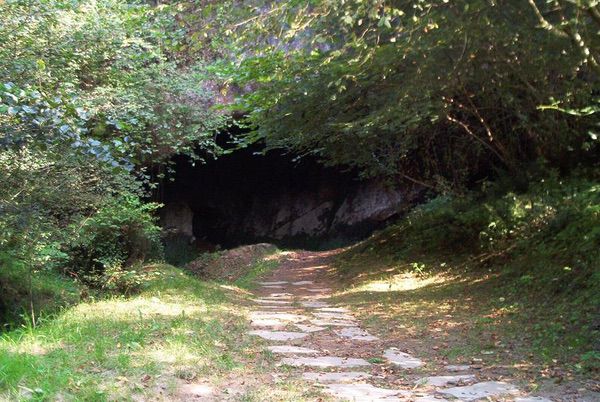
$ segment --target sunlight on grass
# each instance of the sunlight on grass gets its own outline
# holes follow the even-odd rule
[[[440,284],[445,282],[449,278],[439,275],[434,275],[424,278],[412,273],[402,273],[391,276],[386,279],[368,281],[344,291],[340,294],[350,294],[360,292],[393,292],[413,290],[422,288],[434,284]]]
[[[159,363],[187,365],[197,365],[201,363],[203,353],[205,356],[208,348],[198,348],[195,350],[184,342],[167,342],[164,344],[160,344],[155,346],[149,350],[145,350],[141,353],[137,354],[139,358],[150,358]]]
[[[2,347],[7,351],[14,353],[18,353],[27,354],[33,356],[42,356],[46,355],[54,350],[63,346],[60,342],[55,341],[45,338],[39,337],[41,338],[29,339],[25,342],[21,342],[21,340],[14,340],[7,338],[3,339],[3,343]]]
[[[174,382],[177,378],[194,379],[201,372],[213,381],[240,365],[245,350],[254,347],[255,341],[244,334],[247,322],[245,309],[236,302],[238,297],[215,284],[200,282],[169,266],[154,266],[161,273],[140,295],[129,298],[119,297],[81,304],[65,311],[36,329],[25,328],[5,334],[0,341],[0,400],[55,399],[59,394],[68,399],[85,400],[102,400],[129,399],[134,395],[142,396],[153,392],[154,387]]]
[[[164,301],[157,297],[138,297],[131,300],[116,299],[108,301],[104,301],[91,304],[82,304],[73,309],[71,314],[85,320],[93,319],[95,317],[106,317],[107,313],[114,319],[130,321],[142,320],[147,315],[170,317],[180,316],[182,314],[197,314],[207,312],[208,308],[200,302],[198,303],[176,303]]]
[[[144,269],[155,271],[141,293],[131,297],[117,297],[81,303],[47,320],[37,328],[22,328],[5,334],[0,340],[0,400],[83,400],[98,401],[121,400],[153,400],[164,401],[193,399],[198,389],[219,390],[231,387],[245,400],[263,400],[268,395],[277,395],[278,400],[314,400],[318,393],[286,378],[271,378],[276,360],[264,352],[264,342],[248,335],[248,309],[246,305],[250,292],[236,285],[250,286],[255,279],[271,270],[277,261],[259,262],[235,285],[201,281],[169,265],[155,264]]]

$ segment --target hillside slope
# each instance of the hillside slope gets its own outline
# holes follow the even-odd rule
[[[343,278],[344,288],[336,301],[354,308],[372,330],[393,337],[420,354],[455,363],[474,363],[484,368],[501,367],[509,373],[529,382],[532,389],[568,381],[571,388],[581,386],[597,391],[600,365],[600,188],[596,182],[573,178],[567,181],[545,181],[532,186],[528,192],[498,194],[490,190],[486,196],[457,198],[439,197],[418,208],[395,225],[348,249],[336,259],[334,276]]]
[[[253,400],[251,395],[284,395],[289,400],[295,400],[305,391],[292,381],[274,383],[268,372],[273,364],[272,356],[259,347],[260,343],[247,334],[248,292],[237,287],[215,282],[202,282],[171,265],[146,266],[147,279],[140,294],[127,297],[122,296],[99,300],[88,300],[44,320],[36,328],[24,327],[4,334],[0,340],[0,400],[74,400],[97,401],[120,400],[205,400],[216,389],[235,398]],[[248,275],[256,275],[253,269],[248,269]],[[264,269],[259,263],[258,270]]]

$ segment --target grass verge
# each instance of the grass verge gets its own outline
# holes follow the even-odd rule
[[[150,268],[156,273],[140,294],[129,298],[119,297],[82,303],[41,324],[38,328],[24,327],[5,334],[0,341],[0,398],[12,400],[53,400],[58,399],[95,401],[144,399],[148,398],[169,400],[180,399],[178,395],[182,383],[200,380],[213,386],[226,378],[232,372],[244,370],[249,361],[262,358],[255,348],[256,342],[245,334],[247,322],[242,302],[244,295],[212,283],[200,282],[172,266],[157,265]]]
[[[97,401],[120,400],[188,400],[216,390],[240,400],[256,400],[269,391],[277,393],[281,400],[310,400],[302,396],[308,391],[292,381],[274,382],[270,375],[274,363],[272,356],[264,352],[260,341],[247,335],[246,292],[241,289],[198,280],[170,265],[154,265],[145,269],[154,272],[139,294],[129,297],[118,297],[81,303],[41,323],[37,328],[23,327],[4,334],[0,340],[0,400],[76,400]],[[262,268],[251,271],[258,275]]]
[[[161,390],[167,395],[176,389],[176,379],[193,379],[204,371],[217,372],[233,368],[236,363],[232,355],[227,352],[229,337],[222,336],[230,331],[240,332],[244,324],[240,313],[229,307],[225,293],[217,287],[197,282],[176,269],[168,266],[155,266],[158,274],[140,295],[129,298],[117,297],[106,300],[82,303],[66,311],[35,329],[27,327],[5,334],[0,343],[0,383],[7,398],[43,400],[61,397],[83,400],[102,400],[126,398],[134,394],[154,393]],[[246,345],[242,339],[241,350]]]
[[[545,181],[533,186],[525,193],[488,194],[454,199],[446,197],[436,199],[416,210],[396,224],[342,253],[336,262],[336,275],[342,278],[347,288],[338,295],[338,302],[354,307],[369,328],[432,362],[435,369],[449,363],[470,363],[488,370],[521,378],[531,391],[543,384],[581,380],[590,391],[598,391],[600,364],[600,246],[600,188],[595,181],[573,179],[569,181]]]

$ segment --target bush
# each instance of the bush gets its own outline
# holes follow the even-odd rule
[[[413,252],[439,252],[500,253],[510,250],[550,255],[559,253],[562,261],[591,267],[597,260],[600,241],[600,188],[594,180],[574,177],[564,181],[552,176],[531,182],[527,192],[521,193],[505,190],[501,196],[498,188],[489,188],[483,193],[474,193],[464,196],[440,196],[415,209],[400,224],[407,247]]]
[[[97,283],[97,286],[105,291],[122,295],[130,295],[139,292],[145,284],[149,282],[156,277],[157,272],[152,270],[144,270],[140,264],[136,264],[131,267],[125,268],[116,262],[115,264],[107,266],[101,276],[94,277],[90,278]]]
[[[104,205],[91,217],[82,224],[74,241],[69,245],[70,265],[71,271],[84,281],[94,285],[99,285],[98,279],[111,272],[116,275],[118,270],[143,260],[162,257],[162,246],[160,240],[160,229],[156,224],[155,219],[151,214],[160,206],[154,203],[144,204],[136,196],[127,195],[111,199]]]
[[[477,249],[479,245],[479,234],[487,225],[489,221],[489,210],[485,208],[471,208],[474,204],[472,196],[454,198],[447,196],[440,196],[417,208],[411,213],[405,223],[405,228],[411,239],[410,247],[416,252],[423,251],[445,250],[464,251],[472,251]]]

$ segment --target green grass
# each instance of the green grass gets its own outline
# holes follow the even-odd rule
[[[247,289],[251,289],[257,286],[257,279],[262,276],[276,268],[279,264],[279,260],[276,258],[276,254],[272,254],[270,258],[265,258],[258,261],[241,277],[234,282],[235,285],[241,288]]]
[[[0,400],[83,400],[88,401],[189,399],[192,395],[181,395],[186,384],[199,384],[232,393],[238,400],[260,401],[271,395],[276,395],[278,399],[291,401],[314,400],[317,391],[307,387],[299,380],[286,376],[275,381],[271,374],[276,370],[273,355],[265,352],[262,340],[248,335],[248,292],[238,287],[200,280],[171,265],[158,264],[144,268],[148,275],[140,293],[129,297],[115,296],[100,300],[88,300],[45,319],[35,328],[24,326],[4,334],[0,339]],[[273,267],[277,262],[256,263],[239,282],[240,286],[250,286],[253,280]]]
[[[34,269],[30,272],[28,268],[22,262],[7,255],[0,255],[0,290],[2,294],[1,300],[3,304],[0,314],[0,323],[5,325],[5,329],[9,329],[16,324],[31,320],[32,313],[31,308],[31,302],[33,302],[34,316],[43,318],[55,313],[65,306],[79,303],[82,287],[75,282],[51,270],[40,270]]]
[[[208,373],[214,376],[234,369],[242,363],[229,351],[238,349],[242,356],[252,342],[240,335],[245,327],[243,310],[231,306],[231,296],[216,286],[199,282],[172,267],[162,265],[155,268],[160,274],[140,295],[131,298],[117,297],[106,300],[79,304],[36,328],[24,328],[5,334],[0,342],[0,385],[5,397],[41,400],[62,396],[82,400],[101,400],[127,398],[133,394],[146,394],[165,381],[167,389],[174,387],[178,377],[189,379]]]

